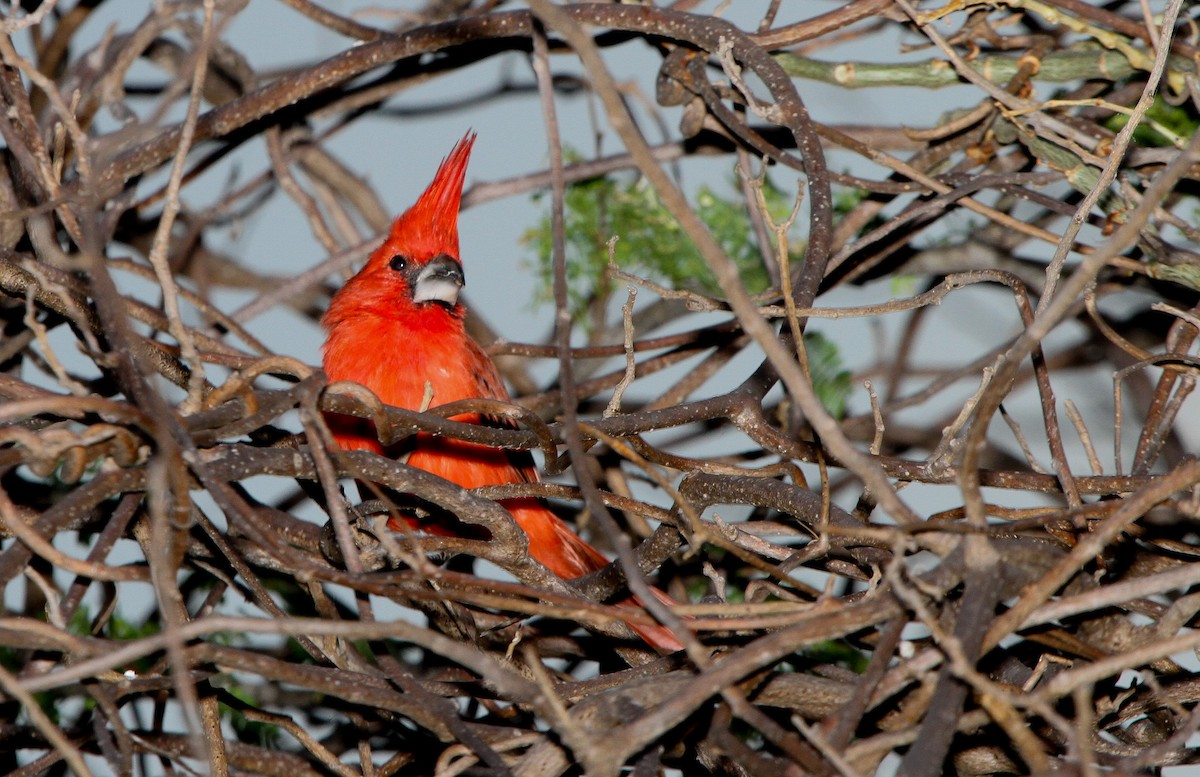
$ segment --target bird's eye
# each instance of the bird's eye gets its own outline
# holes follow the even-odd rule
[[[409,261],[407,257],[403,255],[397,254],[391,258],[389,265],[391,269],[398,271],[403,271],[407,269]]]

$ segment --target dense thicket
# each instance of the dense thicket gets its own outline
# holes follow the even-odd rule
[[[0,318],[0,581],[0,770],[21,774],[447,775],[859,774],[1135,773],[1196,761],[1200,465],[1193,457],[1200,275],[1197,9],[1178,0],[1089,4],[1076,0],[802,3],[719,4],[435,2],[403,11],[339,15],[338,5],[289,0],[261,36],[226,34],[253,3],[155,3],[136,18],[89,0],[16,6],[0,39]],[[514,275],[514,296],[541,286],[559,328],[543,342],[491,344],[514,390],[516,430],[467,426],[335,389],[293,352],[277,353],[264,320],[316,322],[341,274],[365,256],[401,202],[382,203],[367,170],[344,161],[336,141],[368,122],[429,167],[450,148],[414,143],[417,120],[455,109],[458,127],[517,94],[511,109],[540,115],[550,166],[471,180],[470,205],[507,198],[520,214],[536,191],[546,220],[528,219],[543,278]],[[390,441],[423,431],[538,452],[548,481],[468,493],[385,458],[331,449],[321,410],[369,416]],[[499,496],[541,495],[618,561],[591,578],[566,584],[529,559]],[[647,651],[603,603],[645,575],[682,604],[648,613],[685,636],[686,651],[662,658]],[[269,212],[303,217],[316,265],[276,271],[255,251],[230,251],[242,226]],[[475,539],[399,536],[379,529],[392,506],[354,480],[417,496],[476,526]],[[491,63],[503,74],[456,105],[397,106],[409,90]],[[558,107],[583,93],[603,149],[562,149]],[[264,69],[256,47],[337,35],[339,52],[323,59],[295,44],[287,69]],[[714,156],[739,173],[732,193],[677,185]],[[832,91],[860,110],[855,124],[833,124],[805,100]],[[865,87],[912,96],[908,115],[872,110]],[[639,83],[609,71],[630,52],[658,63]],[[474,330],[507,334],[498,311],[480,310]],[[921,106],[954,85],[948,112]]]

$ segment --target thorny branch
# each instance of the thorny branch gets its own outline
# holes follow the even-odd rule
[[[712,15],[696,0],[670,4],[434,2],[415,12],[339,15],[308,0],[289,0],[306,33],[334,32],[342,48],[268,72],[230,37],[240,5],[153,4],[142,19],[90,32],[104,3],[14,5],[0,49],[0,582],[0,766],[5,773],[418,774],[868,774],[884,767],[908,775],[1140,771],[1200,761],[1195,745],[1200,471],[1194,456],[1200,235],[1194,223],[1200,177],[1200,101],[1195,10],[1182,3],[1028,0],[919,6],[899,0],[855,0],[825,14],[778,1],[759,19],[734,3]],[[556,328],[544,342],[510,342],[501,311],[479,310],[470,323],[522,395],[515,403],[473,399],[423,411],[386,406],[360,386],[328,383],[278,324],[312,333],[336,281],[379,241],[391,208],[346,150],[385,131],[415,169],[446,150],[417,148],[411,120],[516,99],[552,149],[546,170],[501,158],[504,180],[473,180],[465,206],[553,191]],[[581,341],[572,308],[579,262],[568,191],[601,178],[644,182],[707,269],[711,282],[615,266],[584,296],[592,328]],[[395,459],[333,450],[320,418],[328,410],[369,419],[388,448],[425,433],[536,453],[548,480],[467,491]],[[529,556],[526,538],[496,499],[541,497],[618,560],[586,578],[563,582]],[[706,157],[744,171],[740,226],[705,221],[692,178]],[[303,261],[281,268],[237,241],[247,224],[284,212],[312,239]],[[581,90],[592,99],[590,158],[569,155],[564,102]],[[674,628],[689,649],[661,658],[630,637],[629,620]],[[473,89],[460,103],[406,103],[416,85],[450,83],[470,66]],[[610,605],[651,578],[680,604],[633,612]],[[398,510],[454,521],[455,537],[386,529]],[[896,117],[874,109],[871,95],[897,91],[931,103]],[[654,81],[625,82],[619,57],[658,57]],[[817,81],[836,86],[855,123],[816,98]],[[464,412],[509,419],[505,429],[449,421]],[[480,137],[513,132],[479,112]],[[587,235],[608,259],[618,234]],[[771,212],[771,186],[788,206]]]

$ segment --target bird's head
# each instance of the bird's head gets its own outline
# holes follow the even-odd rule
[[[400,313],[422,310],[429,306],[439,307],[457,316],[463,315],[458,299],[465,280],[459,254],[457,221],[465,174],[475,137],[475,133],[467,133],[442,162],[433,180],[414,204],[395,220],[385,241],[371,256],[362,270],[335,295],[326,316],[327,326],[354,309],[369,308],[374,314]]]

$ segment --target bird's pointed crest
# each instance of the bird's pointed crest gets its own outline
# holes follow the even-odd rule
[[[414,254],[413,259],[424,260],[442,253],[459,259],[459,247],[457,221],[465,175],[472,147],[476,137],[475,132],[468,132],[441,163],[433,180],[416,202],[393,223],[390,238],[403,240]]]

